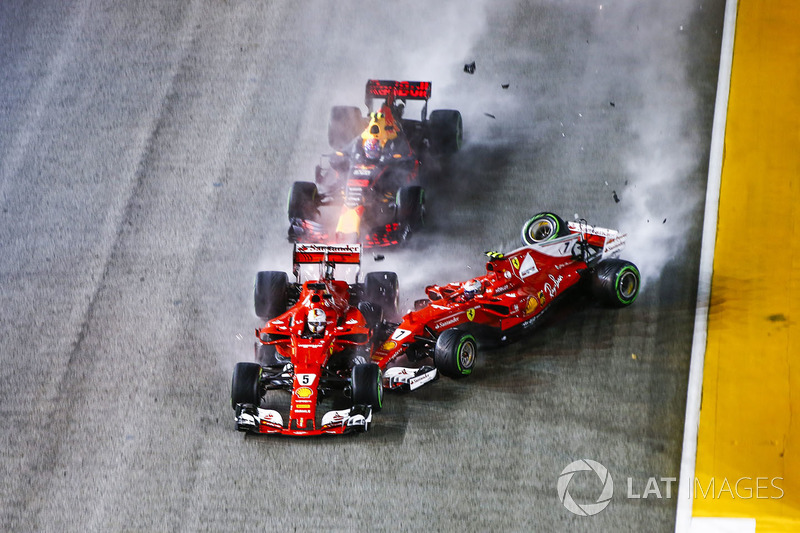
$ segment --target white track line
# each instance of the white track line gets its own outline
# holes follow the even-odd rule
[[[702,393],[704,361],[707,339],[708,317],[717,227],[720,188],[733,52],[738,0],[727,0],[726,4],[711,146],[706,196],[694,331],[689,374],[680,475],[675,532],[688,533],[691,527],[698,430]]]

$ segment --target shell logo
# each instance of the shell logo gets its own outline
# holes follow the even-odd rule
[[[534,311],[537,306],[538,302],[536,298],[532,297],[529,297],[526,303],[525,311],[525,315],[530,314]]]
[[[308,398],[312,396],[313,395],[313,391],[311,388],[307,387],[301,387],[296,390],[295,394],[300,398]]]
[[[384,350],[390,350],[394,349],[397,345],[398,344],[394,341],[390,340],[381,345]]]

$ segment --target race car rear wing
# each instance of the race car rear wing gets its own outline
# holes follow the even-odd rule
[[[427,108],[428,100],[431,95],[432,82],[424,81],[411,81],[377,80],[373,79],[367,81],[366,88],[365,103],[369,112],[373,112],[373,99],[379,99],[384,100],[390,107],[394,105],[396,99],[407,101],[410,100],[415,100],[424,102],[421,112],[421,120],[425,120],[427,116]]]
[[[372,79],[367,81],[366,88],[366,98],[365,102],[369,108],[372,99],[377,98],[387,98],[392,95],[396,98],[407,100],[428,100],[431,96],[431,82],[423,81],[405,81],[383,80],[376,80]]]
[[[362,246],[359,244],[331,244],[297,243],[294,245],[293,258],[293,264],[333,263],[338,264],[360,264]]]
[[[623,234],[616,230],[589,225],[582,221],[580,222],[568,221],[568,227],[570,232],[581,235],[589,244],[602,248],[602,256],[614,257],[618,256],[624,247],[627,239],[627,234]]]

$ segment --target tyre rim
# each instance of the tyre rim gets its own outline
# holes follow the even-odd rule
[[[638,278],[634,272],[630,270],[624,270],[619,278],[618,287],[618,291],[622,299],[625,301],[632,299],[636,295],[638,288]]]
[[[531,224],[528,232],[530,239],[534,242],[538,242],[546,240],[552,236],[555,232],[555,229],[550,220],[539,220]]]
[[[461,371],[467,370],[471,369],[474,364],[476,351],[474,343],[468,340],[462,344],[461,350],[459,354],[459,366]]]

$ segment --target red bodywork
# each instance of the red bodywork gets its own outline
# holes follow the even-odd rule
[[[456,327],[489,329],[501,335],[530,328],[554,299],[580,282],[588,266],[578,247],[582,239],[598,253],[612,254],[622,246],[625,237],[614,231],[596,228],[596,233],[581,234],[581,225],[569,223],[571,234],[554,240],[521,248],[508,254],[488,253],[490,260],[486,265],[486,274],[465,282],[429,286],[425,289],[429,300],[417,303],[418,310],[409,312],[387,340],[373,352],[373,359],[383,369],[409,350],[423,349],[431,346],[443,331]],[[465,294],[465,284],[477,280],[481,286],[479,293],[473,296]]]
[[[347,282],[331,279],[304,282],[297,303],[284,313],[269,321],[260,329],[255,330],[260,343],[274,345],[279,354],[291,360],[293,371],[290,416],[288,427],[281,423],[261,418],[258,433],[276,433],[296,435],[342,434],[350,429],[340,424],[345,417],[334,415],[332,423],[318,425],[316,420],[320,381],[328,373],[327,368],[331,358],[346,349],[367,345],[370,339],[370,331],[360,311],[350,305],[350,288]],[[360,263],[360,248],[356,246],[340,247],[342,252],[336,252],[334,247],[316,247],[312,245],[299,244],[295,248],[294,265],[321,263],[356,264]],[[313,336],[306,328],[306,317],[312,308],[324,309],[327,324],[323,336]],[[350,374],[342,373],[343,381]]]

